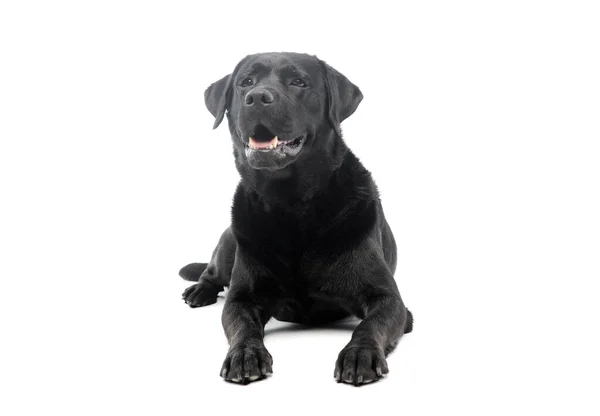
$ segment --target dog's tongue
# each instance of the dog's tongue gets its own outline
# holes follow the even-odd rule
[[[279,137],[275,136],[268,142],[259,142],[254,139],[256,138],[250,137],[249,139],[249,143],[250,147],[260,149],[264,149],[277,147],[278,143],[278,138]]]

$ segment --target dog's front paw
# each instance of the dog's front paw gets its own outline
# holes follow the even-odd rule
[[[381,349],[373,346],[349,343],[339,354],[336,364],[334,376],[337,381],[356,385],[357,386],[376,381],[388,373],[388,368],[384,353]]]
[[[272,373],[272,365],[273,361],[271,356],[262,343],[258,344],[248,344],[239,346],[231,347],[222,366],[221,375],[225,380],[233,382],[246,384],[250,382],[265,378]]]
[[[188,304],[192,308],[204,306],[216,303],[219,290],[214,286],[206,282],[201,280],[200,282],[189,287],[183,292],[182,297],[187,305]]]

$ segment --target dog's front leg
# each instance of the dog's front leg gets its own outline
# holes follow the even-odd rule
[[[269,296],[263,296],[257,297],[257,293],[263,293],[256,285],[257,275],[264,275],[268,272],[251,258],[244,256],[239,248],[236,255],[236,261],[232,272],[231,285],[225,304],[222,317],[222,322],[230,347],[221,370],[221,375],[225,380],[240,383],[246,383],[265,378],[272,373],[272,357],[266,349],[263,342],[264,334],[264,327],[272,315],[272,303]]]
[[[404,305],[392,276],[388,273],[381,277],[369,287],[364,288],[365,296],[362,300],[365,318],[357,327],[353,333],[351,340],[340,353],[337,360],[334,375],[337,381],[358,385],[365,384],[377,380],[389,371],[385,356],[392,351],[400,337],[406,332],[410,331],[412,317]]]
[[[228,381],[243,383],[251,382],[266,377],[272,373],[272,357],[266,349],[263,342],[264,332],[264,326],[271,316],[267,310],[248,298],[239,297],[235,295],[228,297],[223,311],[222,322],[230,347],[222,367],[221,376]]]

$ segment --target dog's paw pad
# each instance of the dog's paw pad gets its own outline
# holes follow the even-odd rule
[[[247,345],[239,347],[232,347],[229,351],[224,362],[220,375],[227,381],[244,384],[263,379],[272,374],[272,358],[263,345]]]
[[[334,374],[336,381],[355,385],[357,386],[375,382],[389,372],[383,351],[375,347],[350,344],[341,351],[338,357]]]
[[[213,286],[205,282],[200,282],[189,287],[183,292],[182,297],[186,304],[193,308],[200,307],[216,303],[218,294],[218,290]]]

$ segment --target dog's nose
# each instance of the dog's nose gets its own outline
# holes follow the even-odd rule
[[[256,88],[247,93],[245,100],[245,106],[251,106],[255,104],[253,103],[258,103],[264,105],[264,106],[269,105],[274,102],[274,96],[269,90],[262,88]]]

